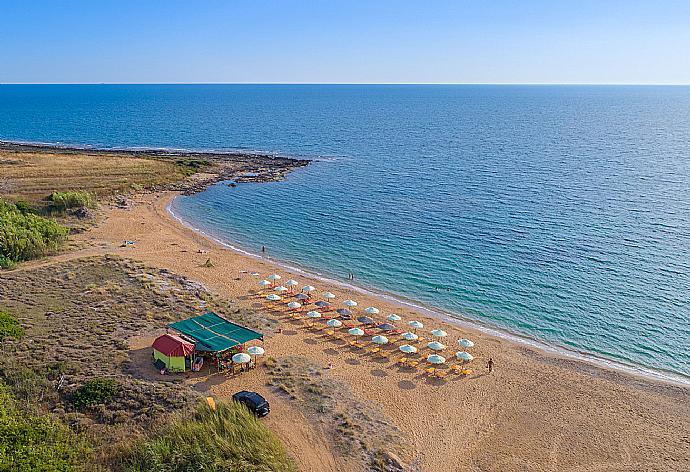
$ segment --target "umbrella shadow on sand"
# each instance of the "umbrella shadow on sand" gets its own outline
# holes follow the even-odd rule
[[[345,359],[344,362],[349,365],[359,365],[362,363],[356,358],[349,357]]]
[[[370,372],[371,375],[377,377],[384,377],[388,376],[388,373],[381,369],[372,369]]]
[[[314,345],[318,344],[319,343],[317,340],[310,338],[305,338],[303,341],[305,344]]]
[[[322,352],[328,355],[338,355],[339,353],[340,352],[335,349],[331,348],[327,348],[322,351]]]
[[[412,381],[408,380],[403,380],[398,382],[398,387],[402,390],[411,390],[416,388],[416,383]]]

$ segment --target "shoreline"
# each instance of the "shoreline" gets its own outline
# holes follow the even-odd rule
[[[162,269],[200,283],[232,307],[255,310],[276,321],[279,330],[267,330],[264,343],[267,355],[275,359],[303,358],[315,366],[315,374],[347,384],[351,397],[378,410],[387,423],[400,430],[407,453],[403,459],[420,470],[550,471],[555,470],[681,470],[690,458],[690,388],[598,366],[491,335],[474,328],[459,327],[457,322],[429,316],[407,305],[404,309],[359,288],[324,282],[292,269],[285,269],[276,262],[232,250],[180,223],[165,209],[178,192],[170,191],[136,195],[128,208],[106,205],[104,222],[74,238],[82,249],[139,261],[154,270]],[[426,324],[420,335],[429,338],[429,330],[440,327],[449,333],[446,352],[457,350],[455,340],[464,336],[474,340],[472,374],[437,380],[426,375],[423,369],[408,370],[397,366],[398,350],[395,344],[386,347],[389,360],[305,329],[303,324],[265,306],[257,296],[257,273],[264,276],[273,272],[334,292],[340,300],[353,297],[361,307],[376,306],[384,313],[398,312],[406,322],[415,318]],[[260,370],[256,376],[214,377],[200,384],[208,394],[229,399],[235,391],[251,389],[269,397],[277,406],[273,424],[281,439],[300,460],[302,470],[353,471],[362,469],[342,465],[347,456],[333,450],[301,446],[306,442],[312,444],[315,437],[329,438],[318,416],[288,417],[286,412],[299,409],[299,405],[270,384]],[[484,365],[490,356],[495,361],[495,371],[489,375]],[[419,344],[421,361],[427,356],[426,339]],[[135,242],[122,248],[122,240]],[[286,419],[294,423],[285,428]]]
[[[244,256],[253,258],[284,270],[299,274],[306,277],[379,299],[385,303],[390,303],[406,309],[417,311],[424,315],[458,327],[475,331],[513,343],[526,346],[548,354],[590,364],[594,367],[639,378],[644,381],[651,381],[690,389],[690,377],[685,377],[679,374],[667,373],[639,365],[633,365],[613,360],[590,352],[571,349],[504,328],[487,324],[479,320],[472,319],[459,314],[449,312],[437,307],[427,306],[422,302],[400,295],[389,293],[381,289],[356,285],[335,279],[299,266],[293,262],[269,258],[238,247],[235,243],[217,238],[194,226],[175,213],[172,207],[174,201],[180,194],[168,196],[165,206],[166,213],[180,225],[198,234],[224,249],[228,249]]]

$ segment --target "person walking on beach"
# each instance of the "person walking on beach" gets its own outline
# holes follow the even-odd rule
[[[492,358],[489,358],[487,365],[488,371],[490,373],[492,373],[493,369],[494,363]]]

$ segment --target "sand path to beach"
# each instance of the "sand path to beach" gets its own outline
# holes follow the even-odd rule
[[[292,274],[267,262],[222,247],[178,223],[165,211],[173,192],[135,197],[132,209],[108,209],[105,222],[74,239],[105,252],[140,260],[202,282],[210,289],[250,307],[259,301],[249,295],[257,289],[257,278],[249,274],[257,271],[264,277],[273,271],[337,294],[340,301],[350,297],[360,302],[360,307],[377,306],[383,314],[398,313],[406,320],[423,320],[427,339],[428,328],[441,327],[450,333],[447,344],[466,336],[476,341],[474,375],[442,381],[430,380],[419,373],[406,372],[378,359],[335,344],[319,336],[286,324],[284,332],[265,339],[267,354],[276,357],[294,354],[307,357],[320,365],[334,364],[328,374],[347,383],[359,399],[377,406],[407,438],[413,463],[422,471],[588,471],[687,471],[690,463],[690,389],[653,382],[548,353],[480,332],[451,325],[402,307],[297,274]],[[290,401],[278,399],[269,423],[305,470],[354,470],[350,464],[335,457],[318,426],[291,409]],[[244,387],[262,390],[272,396],[259,372],[209,385],[210,392],[227,396]],[[483,367],[489,355],[495,360],[496,371],[490,376]],[[119,247],[124,239],[135,241],[133,246]],[[209,257],[214,265],[210,268],[202,266]]]

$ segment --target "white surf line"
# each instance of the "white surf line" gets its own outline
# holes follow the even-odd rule
[[[166,211],[179,223],[223,247],[252,258],[270,263],[287,271],[328,284],[380,299],[402,308],[412,309],[422,314],[462,328],[478,331],[488,335],[531,347],[545,352],[572,359],[585,362],[594,366],[617,371],[684,387],[690,386],[690,379],[674,374],[662,372],[642,366],[628,364],[603,357],[590,352],[581,351],[553,344],[525,335],[486,325],[482,321],[467,318],[459,314],[447,312],[436,308],[431,308],[403,296],[389,294],[385,292],[348,283],[335,279],[330,278],[318,272],[309,271],[285,262],[247,251],[211,235],[183,219],[172,210],[172,203],[178,197],[174,197],[166,207]]]

